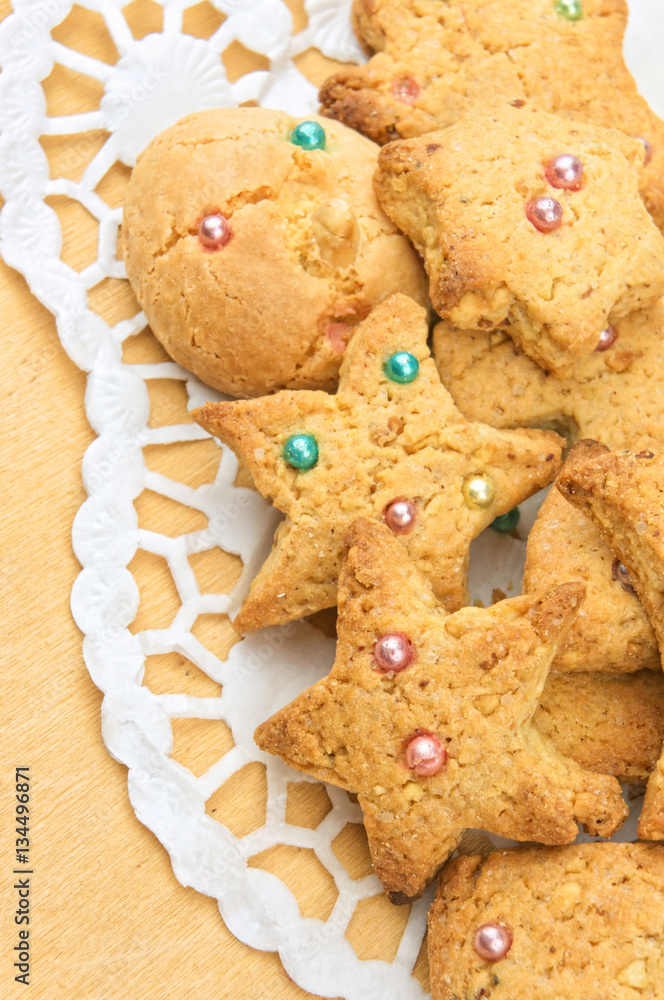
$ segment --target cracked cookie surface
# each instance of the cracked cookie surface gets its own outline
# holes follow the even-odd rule
[[[664,228],[664,122],[655,115],[639,92],[623,60],[622,43],[628,15],[625,0],[583,0],[578,4],[546,0],[408,0],[355,0],[353,10],[355,31],[369,53],[375,53],[367,65],[343,69],[324,83],[320,96],[324,113],[348,124],[381,144],[401,138],[410,138],[450,126],[471,109],[487,105],[498,93],[514,99],[532,99],[545,111],[587,123],[616,128],[649,142],[649,159],[641,178],[641,195],[658,225]],[[572,20],[563,16],[565,7],[577,7],[581,16]]]
[[[592,354],[600,345],[603,332],[631,312],[655,304],[664,293],[664,237],[653,223],[638,194],[638,176],[643,157],[642,145],[618,132],[555,118],[530,104],[501,101],[474,111],[446,130],[390,144],[381,150],[374,185],[383,209],[411,239],[424,258],[433,305],[442,318],[462,328],[485,329],[503,326],[530,357],[549,370],[564,374],[578,357]],[[572,159],[572,188],[555,187],[554,166],[563,158]]]
[[[486,856],[460,856],[448,864],[441,874],[436,898],[430,912],[428,942],[433,1000],[477,1000],[483,996],[492,1000],[596,1000],[633,1000],[634,996],[655,999],[664,995],[664,847],[635,843],[579,844],[555,849],[529,848],[496,851]],[[475,946],[477,930],[487,925],[506,929],[511,942],[508,952],[496,962],[483,959]]]
[[[427,580],[408,560],[387,526],[359,518],[349,531],[349,552],[340,582],[337,654],[332,672],[259,727],[254,737],[258,746],[307,774],[359,793],[374,869],[394,901],[402,902],[420,893],[458,844],[465,828],[479,828],[510,838],[555,844],[570,843],[577,835],[577,819],[591,832],[611,835],[621,824],[627,812],[616,778],[583,770],[564,756],[530,724],[553,656],[583,597],[583,588],[570,583],[534,596],[513,598],[484,609],[468,607],[449,616],[437,601]],[[386,670],[382,650],[387,636],[410,644],[410,654],[397,670]]]
[[[130,282],[155,334],[172,357],[208,384],[234,396],[259,395],[286,387],[334,389],[346,344],[354,328],[376,303],[397,289],[427,303],[426,279],[416,253],[380,209],[370,183],[378,151],[374,144],[336,122],[310,117],[325,130],[325,148],[306,149],[289,140],[301,119],[259,107],[199,111],[159,135],[140,157],[127,189],[120,245]],[[215,251],[203,246],[196,233],[200,222],[208,215],[224,217],[227,242]]]
[[[551,426],[565,429],[572,441],[595,439],[613,450],[664,445],[664,394],[658,388],[664,381],[664,305],[658,304],[621,320],[617,327],[619,337],[609,350],[576,360],[568,376],[560,377],[543,370],[523,352],[505,332],[460,330],[442,321],[434,330],[433,351],[441,378],[459,408],[469,419],[481,421],[496,427]]]
[[[468,552],[471,540],[495,519],[551,481],[559,468],[563,440],[551,432],[529,430],[499,431],[467,421],[457,410],[439,378],[428,348],[425,310],[401,294],[377,306],[354,335],[346,351],[337,394],[286,391],[258,400],[210,403],[192,414],[203,427],[230,446],[247,465],[258,490],[288,516],[278,528],[272,552],[257,575],[233,625],[244,632],[295,619],[335,604],[345,534],[352,521],[360,516],[388,519],[388,509],[397,502],[410,511],[411,523],[398,537],[416,565],[431,578],[437,597],[452,611],[466,602]],[[299,458],[290,454],[293,440],[310,455],[312,465],[296,468]],[[407,380],[397,371],[389,371],[392,360],[401,358]]]

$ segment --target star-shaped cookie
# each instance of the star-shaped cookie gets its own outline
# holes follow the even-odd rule
[[[533,103],[501,100],[470,112],[449,129],[386,145],[380,152],[373,185],[383,210],[412,241],[424,258],[433,305],[442,318],[462,328],[491,329],[509,322],[509,333],[538,364],[561,375],[577,357],[594,353],[609,325],[637,310],[656,304],[664,293],[664,236],[655,226],[639,196],[638,180],[644,152],[641,144],[617,131],[565,120],[541,111]]]
[[[623,59],[622,44],[627,18],[627,4],[621,0],[493,0],[354,0],[354,26],[359,39],[373,56],[367,65],[342,69],[324,83],[320,95],[324,114],[344,122],[382,144],[396,139],[413,137],[450,126],[475,106],[483,107],[499,94],[515,99],[534,99],[543,110],[579,121],[620,129],[629,135],[647,140],[649,160],[642,176],[642,195],[657,224],[664,227],[664,124],[641,97]]]
[[[660,651],[664,650],[664,449],[660,447],[657,451],[650,449],[635,453],[627,451],[585,458],[567,464],[557,483],[558,487],[565,497],[591,517],[599,527],[614,551],[627,568],[634,586],[649,616],[657,637]],[[638,828],[639,836],[644,839],[664,840],[664,753],[648,782],[646,797]]]
[[[567,501],[557,489],[551,489],[539,510],[536,521],[528,535],[523,587],[523,593],[537,593],[562,581],[577,581],[585,586],[585,600],[552,664],[553,671],[595,671],[607,673],[634,672],[644,668],[661,671],[657,641],[649,619],[636,594],[626,571],[597,526],[585,513]],[[595,441],[581,441],[572,448],[567,462],[571,464],[603,454],[609,450]]]
[[[577,360],[568,376],[560,378],[541,369],[513,342],[506,332],[496,331],[487,332],[459,330],[446,323],[439,323],[434,330],[433,350],[442,381],[463,413],[471,420],[482,421],[496,427],[551,426],[565,427],[573,441],[585,438],[600,441],[612,450],[631,448],[638,449],[664,443],[664,394],[657,387],[664,384],[664,303],[622,319],[616,329],[618,337],[609,349]]]
[[[386,890],[400,903],[420,893],[458,844],[465,828],[480,828],[507,837],[558,845],[576,838],[578,819],[590,832],[611,835],[627,814],[616,778],[588,772],[563,756],[530,724],[550,662],[583,597],[583,587],[564,584],[539,595],[513,598],[484,609],[468,607],[449,616],[437,601],[427,580],[409,560],[386,526],[360,518],[349,531],[350,552],[340,582],[337,656],[331,673],[258,728],[254,736],[258,746],[308,774],[356,792],[362,808],[374,867]]]
[[[500,431],[470,423],[459,413],[441,383],[428,350],[426,312],[411,299],[398,294],[378,305],[356,331],[345,354],[337,395],[311,391],[287,391],[255,400],[207,404],[192,414],[201,425],[232,448],[248,466],[258,490],[288,516],[276,533],[273,550],[258,574],[234,624],[242,632],[292,620],[336,604],[337,582],[346,531],[355,518],[367,515],[391,524],[416,565],[431,578],[436,595],[452,611],[466,600],[466,572],[469,544],[491,521],[551,481],[558,469],[563,441],[554,433],[530,430]]]

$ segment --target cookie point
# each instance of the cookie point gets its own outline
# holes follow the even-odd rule
[[[231,229],[228,221],[222,213],[218,212],[205,215],[198,224],[197,229],[197,233],[200,244],[207,250],[212,251],[220,249],[228,243],[231,237]]]
[[[559,16],[571,21],[576,21],[581,19],[583,15],[583,8],[581,0],[555,0],[553,6],[555,11]]]
[[[611,323],[601,332],[597,346],[594,352],[599,353],[606,351],[614,345],[619,335],[618,331]]]
[[[297,145],[306,150],[324,150],[326,145],[326,134],[324,129],[319,123],[312,121],[305,121],[297,125],[292,131],[289,138],[292,144]]]
[[[525,212],[528,219],[537,230],[543,233],[553,232],[559,228],[562,222],[563,209],[561,204],[554,198],[547,196],[542,196],[528,202],[525,207]]]
[[[374,658],[378,669],[385,673],[392,672],[397,673],[403,670],[412,663],[415,655],[414,647],[408,637],[401,633],[389,633],[379,637],[374,646]]]
[[[485,960],[493,962],[503,959],[512,946],[512,935],[508,929],[498,924],[489,923],[480,926],[475,933],[474,944],[477,953]]]
[[[387,505],[384,510],[383,515],[384,520],[387,525],[394,534],[408,534],[414,527],[417,514],[417,509],[414,503],[410,500],[404,497],[398,497]]]
[[[508,532],[514,530],[520,522],[520,512],[518,507],[514,507],[509,511],[504,514],[497,517],[491,524],[491,528],[499,532]]]
[[[439,773],[445,766],[447,758],[447,752],[436,734],[422,733],[414,735],[409,741],[405,753],[405,762],[407,767],[418,775],[428,777]]]
[[[548,163],[545,170],[545,174],[548,181],[553,187],[566,190],[577,191],[582,187],[584,176],[584,169],[582,161],[573,154],[565,153],[557,156]]]
[[[312,435],[306,434],[297,434],[290,437],[286,442],[283,449],[283,457],[287,464],[300,471],[305,471],[315,466],[318,460],[318,446],[316,440]]]
[[[400,384],[404,384],[412,382],[417,376],[419,371],[419,363],[416,357],[408,352],[403,351],[392,354],[385,363],[384,368],[385,373],[390,380]]]
[[[482,476],[476,475],[467,478],[464,482],[462,490],[464,499],[468,506],[483,509],[490,507],[495,498],[495,487],[492,480],[487,476]]]

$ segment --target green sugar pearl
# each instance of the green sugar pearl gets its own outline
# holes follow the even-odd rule
[[[407,352],[397,352],[389,357],[385,363],[384,368],[385,373],[390,380],[401,384],[410,383],[417,377],[419,370],[419,363],[415,356]]]
[[[571,21],[577,21],[581,19],[583,15],[583,9],[581,0],[555,0],[554,7],[555,12],[560,16]]]
[[[306,150],[325,150],[326,140],[326,136],[325,131],[321,125],[316,122],[310,121],[306,121],[297,125],[292,131],[290,137],[290,142]]]
[[[491,527],[498,532],[508,532],[513,530],[518,524],[520,520],[520,512],[518,507],[515,507],[506,513],[495,518],[491,524]]]
[[[297,434],[290,437],[286,442],[283,451],[283,457],[287,464],[300,471],[305,471],[315,466],[318,460],[318,448],[316,440],[312,435],[306,434]]]

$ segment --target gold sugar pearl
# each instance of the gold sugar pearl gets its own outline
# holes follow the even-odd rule
[[[466,503],[469,507],[474,507],[484,509],[489,508],[493,503],[495,496],[495,487],[492,480],[489,477],[476,475],[468,478],[464,481],[463,488],[463,496]]]

